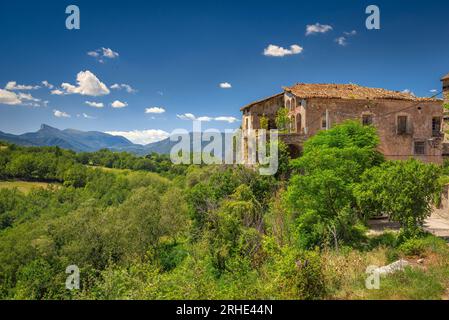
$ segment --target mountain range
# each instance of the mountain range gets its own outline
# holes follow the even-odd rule
[[[119,152],[123,151],[132,153],[138,155],[145,155],[154,152],[162,154],[169,154],[173,146],[179,142],[170,140],[169,138],[145,145],[135,144],[124,137],[111,135],[103,132],[93,131],[83,131],[72,129],[60,130],[43,123],[37,132],[33,132],[17,135],[6,133],[0,131],[0,141],[5,141],[19,145],[26,146],[57,146],[65,149],[69,149],[78,152],[93,152],[102,149],[107,149]],[[202,147],[209,143],[204,141]]]

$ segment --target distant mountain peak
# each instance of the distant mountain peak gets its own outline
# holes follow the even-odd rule
[[[41,130],[59,130],[46,124],[41,124],[40,129]]]

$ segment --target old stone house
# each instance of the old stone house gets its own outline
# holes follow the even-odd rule
[[[337,124],[350,119],[357,120],[366,125],[373,125],[377,128],[380,139],[379,151],[383,153],[387,159],[396,160],[403,160],[413,157],[426,162],[443,163],[443,135],[442,125],[444,116],[442,107],[443,101],[438,99],[417,97],[409,93],[360,86],[353,84],[309,84],[299,83],[293,86],[283,88],[283,92],[249,104],[241,108],[242,114],[243,147],[245,151],[247,142],[245,137],[250,130],[257,130],[261,129],[260,119],[265,117],[268,121],[268,129],[276,129],[276,116],[279,109],[283,107],[287,108],[290,121],[288,132],[280,135],[280,139],[288,145],[292,156],[296,157],[300,155],[304,141],[322,130],[326,130]],[[449,99],[449,74],[442,79],[446,99]]]

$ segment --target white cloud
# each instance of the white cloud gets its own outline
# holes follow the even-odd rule
[[[51,93],[53,95],[63,95],[65,94],[62,90],[58,89],[54,89],[56,90],[52,90]]]
[[[41,82],[43,86],[49,89],[53,89],[55,87],[51,84],[46,80],[45,80]]]
[[[76,94],[92,96],[100,96],[109,94],[110,92],[107,86],[96,77],[93,73],[88,70],[82,71],[77,74],[77,86],[67,83],[62,83],[61,87],[65,90],[65,93],[70,94]],[[58,94],[53,92],[52,92],[52,94]]]
[[[317,23],[313,25],[307,25],[306,28],[306,36],[318,33],[325,33],[329,31],[333,30],[333,27],[329,25],[323,25],[319,23]]]
[[[238,119],[234,117],[230,117],[222,116],[221,117],[217,117],[213,120],[220,121],[224,121],[229,123],[233,123],[238,121]]]
[[[104,63],[104,60],[101,58],[100,57],[106,58],[113,59],[117,58],[119,55],[120,54],[116,52],[109,48],[106,48],[102,47],[102,48],[87,52],[87,56],[88,55],[95,58],[100,58],[97,60],[101,63]]]
[[[100,102],[97,102],[85,101],[85,105],[86,104],[92,107],[99,108],[103,108],[104,106],[104,104]]]
[[[233,123],[238,121],[238,119],[234,117],[225,116],[213,117],[204,116],[198,117],[190,113],[186,113],[181,115],[177,115],[178,118],[182,120],[199,121],[207,122],[214,121],[222,121],[230,123]]]
[[[264,53],[262,53],[266,56],[279,57],[283,57],[287,55],[289,55],[300,54],[303,50],[304,49],[300,46],[295,44],[290,46],[290,49],[286,49],[282,47],[275,45],[270,44],[267,48],[264,49]]]
[[[7,90],[33,90],[41,88],[39,86],[25,85],[16,84],[18,83],[15,81],[9,81],[11,82],[8,82],[5,88]]]
[[[31,94],[23,93],[19,93],[18,95],[19,99],[23,101],[24,100],[30,101],[39,102],[42,100],[40,99],[34,98]]]
[[[36,107],[40,107],[41,99],[36,98],[34,97],[30,94],[21,92],[17,94],[14,92],[2,89],[0,89],[0,104],[11,105],[19,105]],[[48,104],[48,101],[44,101],[41,105],[45,106]]]
[[[116,84],[118,83],[114,84],[109,88],[117,90],[125,89],[128,93],[134,93],[138,91],[134,89],[129,85],[127,84]]]
[[[145,109],[145,113],[149,113],[160,114],[165,112],[165,109],[160,107],[150,107]]]
[[[96,51],[90,51],[86,54],[92,57],[98,57],[100,54]]]
[[[209,122],[213,120],[213,118],[206,116],[203,116],[199,117],[195,120],[205,122]]]
[[[18,96],[13,92],[11,92],[7,90],[0,89],[0,104],[13,105],[18,105],[22,103],[22,102]]]
[[[337,41],[338,45],[342,46],[346,46],[347,44],[347,40],[346,38],[342,36],[343,37],[336,38],[335,41],[336,43]]]
[[[227,89],[232,88],[232,85],[231,84],[227,82],[224,82],[219,84],[220,88]]]
[[[161,91],[157,91],[157,93],[158,95],[162,96],[165,94]]]
[[[162,140],[163,140],[169,137],[169,133],[165,131],[156,129],[151,129],[149,130],[144,130],[122,131],[107,131],[106,133],[116,136],[122,136],[128,139],[132,142],[138,144],[147,144]]]
[[[114,108],[123,108],[129,105],[125,102],[122,102],[118,100],[115,100],[112,104],[111,102],[111,106]]]
[[[112,59],[116,58],[120,55],[118,53],[113,51],[113,50],[109,48],[105,48],[103,47],[102,49],[103,57],[106,57]]]
[[[53,110],[54,114],[55,117],[62,118],[68,118],[72,117],[67,113],[62,111],[57,110]]]
[[[357,35],[357,31],[355,30],[353,30],[349,32],[345,32],[343,33],[347,36],[353,36]]]
[[[439,90],[433,89],[431,90],[430,91],[430,92],[435,94],[439,92],[437,91]]]

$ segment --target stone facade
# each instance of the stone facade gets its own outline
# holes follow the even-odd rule
[[[444,109],[444,122],[443,129],[444,135],[443,150],[443,154],[445,158],[449,157],[449,110],[445,108]],[[449,104],[449,74],[448,74],[441,79],[442,83],[443,91],[444,103],[445,105]]]
[[[425,162],[442,163],[443,159],[443,139],[442,128],[443,114],[442,101],[437,99],[423,98],[417,98],[408,94],[380,89],[367,88],[354,85],[321,85],[299,84],[290,88],[284,88],[284,92],[246,106],[241,109],[243,113],[243,133],[249,129],[260,129],[260,119],[263,115],[269,119],[269,129],[275,128],[275,120],[277,111],[283,106],[287,108],[291,122],[288,134],[281,134],[279,138],[288,144],[291,151],[292,156],[298,156],[306,139],[322,130],[326,130],[346,120],[357,120],[366,125],[373,125],[377,128],[380,139],[379,151],[383,153],[388,160],[405,160],[411,157],[419,159]]]

